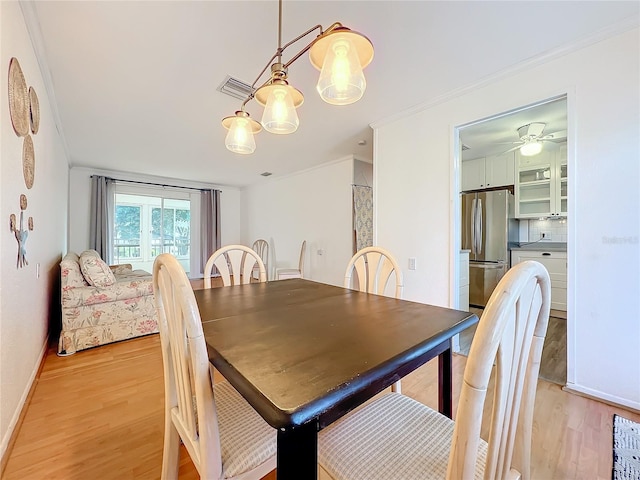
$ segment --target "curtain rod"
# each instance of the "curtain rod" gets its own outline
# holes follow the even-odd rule
[[[220,190],[218,189],[205,189],[193,187],[178,186],[176,185],[162,184],[150,182],[137,181],[131,180],[118,179],[106,176],[105,178],[109,178],[111,180],[118,182],[132,183],[139,184],[155,186],[165,187],[186,189],[190,190],[201,191],[199,192],[210,190]],[[90,178],[98,177],[101,175],[91,175]]]

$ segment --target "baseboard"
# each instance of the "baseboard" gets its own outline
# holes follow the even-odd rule
[[[615,407],[624,409],[636,414],[640,414],[640,403],[631,401],[590,389],[573,384],[568,384],[561,389],[561,390],[574,394]]]
[[[27,387],[23,393],[20,404],[23,406],[17,409],[12,418],[7,431],[1,445],[0,478],[2,478],[3,474],[19,432],[26,413],[42,371],[48,350],[49,344],[49,338],[47,337],[39,356],[39,361],[33,371]]]

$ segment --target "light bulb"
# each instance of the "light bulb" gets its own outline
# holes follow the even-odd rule
[[[524,156],[533,156],[539,154],[542,150],[542,142],[538,141],[529,141],[520,147],[520,153]]]
[[[357,52],[349,38],[345,35],[337,34],[326,52],[317,86],[317,90],[325,102],[336,105],[344,105],[354,103],[362,97],[366,88],[366,82]]]
[[[291,96],[288,90],[289,85],[283,85],[278,88],[273,88],[269,95],[263,114],[261,123],[266,130],[272,133],[279,134],[289,134],[295,132],[299,125],[299,121],[295,107]]]
[[[342,41],[337,41],[333,46],[335,57],[333,61],[331,76],[331,80],[335,87],[336,91],[344,93],[348,87],[350,72],[350,65],[347,57],[349,49],[349,45],[348,42]]]
[[[249,120],[243,117],[236,117],[232,121],[225,139],[225,146],[232,152],[240,154],[250,154],[254,152],[256,147],[255,140]]]

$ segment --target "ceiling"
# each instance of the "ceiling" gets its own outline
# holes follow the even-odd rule
[[[493,118],[483,120],[460,129],[460,142],[468,148],[462,151],[462,161],[466,160],[503,153],[520,144],[520,139],[517,128],[536,122],[545,124],[542,136],[567,130],[567,102],[565,97],[541,104],[527,107],[514,112],[506,112]]]
[[[305,54],[289,68],[289,81],[305,94],[305,103],[299,108],[300,126],[294,135],[280,136],[262,132],[256,136],[257,150],[252,156],[237,155],[225,150],[221,119],[239,109],[241,101],[216,91],[228,74],[251,84],[277,47],[278,1],[150,1],[35,1],[27,21],[31,28],[39,29],[44,60],[51,77],[60,123],[72,165],[148,174],[224,185],[243,186],[263,181],[262,171],[282,175],[352,155],[364,159],[373,158],[371,123],[479,81],[502,70],[639,16],[639,2],[593,1],[502,1],[285,1],[283,8],[283,44],[317,24],[327,27],[336,20],[368,36],[376,47],[373,62],[366,68],[367,92],[357,104],[338,107],[325,104],[314,91],[318,75]],[[285,62],[307,43],[301,40],[285,51]],[[251,101],[246,110],[259,121],[263,110]],[[503,126],[511,134],[521,123]]]

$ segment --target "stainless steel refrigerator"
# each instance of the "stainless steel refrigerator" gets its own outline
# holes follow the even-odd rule
[[[492,191],[469,193],[462,194],[462,249],[470,250],[469,271],[470,282],[469,289],[469,304],[478,307],[484,307],[500,279],[504,276],[510,265],[510,250],[518,240],[518,220],[514,218],[514,196],[507,190]]]

